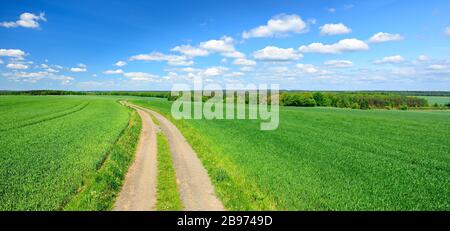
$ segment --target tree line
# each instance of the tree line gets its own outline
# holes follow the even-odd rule
[[[428,104],[428,100],[415,96],[430,95],[435,95],[450,96],[450,92],[425,92],[415,91],[408,94],[408,91],[401,91],[397,92],[387,91],[367,91],[361,92],[339,91],[316,92],[298,91],[281,91],[279,95],[280,101],[280,105],[285,106],[312,107],[318,106],[325,107],[350,108],[357,109],[398,109],[405,110],[409,108],[421,108],[433,106]],[[171,95],[171,91],[80,91],[47,90],[31,90],[27,91],[0,91],[0,95],[119,95],[145,97],[149,97],[166,98],[172,101],[178,98]],[[203,96],[201,101],[206,101],[213,96]],[[249,96],[247,91],[245,97],[245,102],[249,103]],[[270,96],[266,100],[270,104]],[[443,105],[449,107],[450,105]]]
[[[312,107],[316,106],[344,108],[363,109],[401,109],[414,108],[427,107],[428,103],[426,99],[417,97],[403,95],[385,94],[363,93],[324,93],[320,92],[286,93],[281,93],[280,100],[281,105],[288,106],[295,106]]]
[[[87,92],[76,91],[56,90],[28,90],[24,91],[0,91],[0,95],[86,95],[89,93]]]

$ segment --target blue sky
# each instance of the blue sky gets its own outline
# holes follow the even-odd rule
[[[225,84],[236,83],[278,83],[282,89],[322,90],[450,90],[450,1],[408,1],[404,0],[340,1],[218,1],[110,1],[2,1],[0,11],[0,89],[16,90],[35,89],[104,90],[169,90],[174,83],[188,82],[194,77],[200,77],[209,83]]]

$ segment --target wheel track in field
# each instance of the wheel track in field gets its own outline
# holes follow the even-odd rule
[[[45,122],[64,117],[83,110],[84,109],[90,104],[89,102],[85,102],[80,104],[79,104],[67,110],[61,112],[57,112],[53,114],[47,115],[49,116],[34,121],[26,120],[25,120],[23,124],[15,125],[8,127],[4,128],[0,128],[0,132],[3,132],[21,128]]]
[[[138,110],[141,110],[153,115],[159,121],[161,129],[168,139],[177,180],[179,184],[180,194],[184,209],[188,211],[205,211],[209,210],[220,211],[225,210],[223,204],[217,197],[212,183],[206,170],[195,152],[175,125],[162,115],[152,110],[135,105],[127,104]]]

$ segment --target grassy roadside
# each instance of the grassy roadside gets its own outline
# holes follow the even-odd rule
[[[158,211],[179,211],[183,208],[179,194],[178,186],[177,185],[175,172],[174,170],[167,139],[162,132],[158,132],[157,137],[158,154],[157,158],[158,162],[157,190],[157,203],[156,207]]]
[[[149,108],[162,114],[177,126],[199,156],[213,183],[217,194],[227,210],[272,210],[276,209],[274,200],[268,195],[262,192],[254,182],[249,181],[244,172],[240,171],[233,162],[232,160],[227,157],[223,150],[213,145],[210,145],[210,141],[197,130],[182,120],[175,120],[170,115],[170,109],[165,101],[156,100],[152,102],[140,100],[130,100],[130,102],[143,107]]]
[[[75,196],[71,198],[67,205],[62,209],[66,210],[86,210],[99,211],[110,210],[114,204],[114,199],[120,190],[121,187],[129,166],[133,159],[139,138],[141,127],[141,119],[136,111],[130,109],[130,118],[129,123],[115,144],[111,148],[107,157],[103,164],[95,175],[85,180],[84,186],[81,188]]]

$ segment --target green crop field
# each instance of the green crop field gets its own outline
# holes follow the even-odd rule
[[[439,105],[445,105],[449,103],[450,103],[450,97],[446,96],[423,96],[420,98],[424,98],[430,103],[428,104],[432,105],[436,103]]]
[[[88,96],[0,96],[0,162],[0,210],[63,210],[66,205],[71,203],[75,196],[86,188],[92,188],[89,184],[98,180],[98,172],[104,175],[103,164],[111,163],[118,154],[126,152],[133,154],[140,127],[140,120],[134,122],[136,126],[129,126],[130,110],[116,102],[115,98]],[[123,172],[115,175],[115,179],[107,182],[121,184],[121,178],[127,168],[126,163],[119,169],[110,170]],[[92,195],[89,198],[91,206],[101,199]],[[107,201],[100,208],[104,209],[111,205],[111,201]],[[87,209],[87,207],[82,207],[73,206],[72,209]],[[82,206],[84,203],[75,203]],[[107,164],[108,169],[112,168]]]
[[[172,120],[180,129],[199,155],[210,175],[220,198],[228,209],[237,210],[266,209],[289,210],[450,210],[450,145],[450,111],[440,111],[358,110],[330,108],[308,108],[280,107],[280,126],[276,131],[259,131],[259,121],[245,120]],[[132,102],[158,111],[168,116],[170,112],[170,102],[162,99],[136,100]]]
[[[279,129],[272,131],[259,131],[260,120],[172,120],[197,152],[209,174],[219,197],[227,209],[234,210],[450,210],[450,176],[450,114],[449,110],[435,111],[359,110],[332,108],[281,107]],[[133,157],[142,122],[136,112],[118,103],[118,99],[127,99],[133,103],[156,110],[170,118],[171,102],[164,99],[123,96],[0,96],[0,210],[107,210],[111,209]],[[182,208],[166,137],[158,133],[158,210],[177,210]]]

